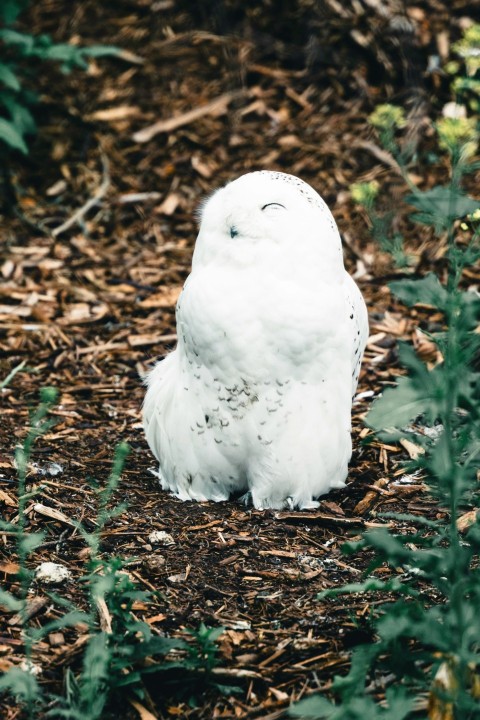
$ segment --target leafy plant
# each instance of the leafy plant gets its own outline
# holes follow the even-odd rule
[[[479,203],[467,195],[461,186],[465,175],[478,167],[471,161],[478,145],[478,132],[475,120],[442,118],[436,125],[440,149],[446,152],[451,174],[447,184],[422,191],[412,186],[404,201],[415,208],[411,220],[431,227],[438,243],[446,243],[445,267],[422,278],[407,278],[390,283],[391,292],[407,305],[422,304],[443,314],[443,328],[428,337],[437,345],[442,359],[433,368],[426,365],[406,342],[399,345],[399,359],[408,374],[399,378],[396,387],[387,388],[368,413],[367,423],[382,439],[397,440],[404,436],[421,448],[417,459],[409,463],[424,471],[430,493],[444,511],[433,520],[407,514],[383,515],[408,525],[404,533],[386,528],[364,533],[360,541],[344,545],[347,555],[366,549],[374,552],[364,582],[323,592],[321,598],[347,593],[382,593],[386,598],[372,619],[375,641],[370,645],[360,645],[354,650],[349,675],[335,678],[331,689],[338,702],[316,694],[290,709],[293,717],[339,720],[376,719],[401,720],[415,716],[412,698],[429,689],[428,717],[446,720],[478,720],[480,716],[480,496],[478,480],[480,465],[480,377],[478,373],[480,301],[479,293],[466,289],[462,272],[480,259]],[[392,128],[393,119],[402,115],[384,108],[374,116],[381,139],[403,167]],[[391,579],[382,582],[371,573],[384,564],[391,568]],[[386,687],[384,703],[380,704],[367,689],[370,680],[370,689]],[[368,207],[368,188],[363,188],[362,204]]]
[[[209,628],[202,622],[197,630],[186,630],[192,637],[194,641],[193,645],[190,645],[188,651],[190,663],[195,670],[201,666],[208,674],[216,664],[216,657],[218,652],[218,648],[216,642],[226,629],[220,626],[215,628]]]
[[[31,554],[43,543],[44,534],[28,531],[25,512],[27,503],[34,495],[26,487],[28,465],[35,441],[49,430],[53,422],[47,415],[57,399],[57,390],[46,387],[41,393],[41,403],[32,416],[26,439],[16,453],[18,473],[18,523],[0,521],[0,529],[13,534],[18,562],[18,592],[13,592],[0,588],[0,605],[20,615],[25,660],[21,667],[12,667],[0,677],[0,694],[10,694],[17,698],[31,720],[43,711],[45,717],[73,720],[97,720],[102,717],[111,698],[121,692],[128,692],[141,700],[146,693],[142,678],[147,674],[176,671],[176,681],[170,684],[174,693],[180,685],[179,676],[183,679],[185,671],[193,674],[201,672],[195,680],[214,684],[209,676],[216,662],[217,640],[225,628],[209,628],[201,624],[198,630],[186,630],[193,640],[154,635],[148,623],[136,618],[134,612],[135,605],[143,605],[152,599],[152,593],[144,591],[130,578],[127,562],[116,556],[103,554],[102,539],[107,524],[125,510],[123,505],[112,505],[113,496],[118,488],[129,446],[120,442],[115,451],[112,470],[104,487],[98,487],[98,509],[93,531],[89,533],[81,523],[77,527],[89,550],[86,572],[81,578],[88,607],[84,612],[57,593],[47,593],[53,603],[62,613],[60,617],[35,628],[30,625],[28,618],[28,597],[34,573],[28,567]],[[85,625],[88,636],[79,672],[67,667],[65,674],[65,691],[63,696],[44,696],[36,676],[35,645],[53,631],[79,625]],[[22,368],[20,364],[7,378],[5,384]]]
[[[28,155],[27,137],[35,133],[37,128],[31,109],[38,101],[38,96],[35,90],[35,74],[41,71],[47,61],[60,63],[61,72],[68,73],[77,68],[84,70],[88,69],[88,59],[106,56],[118,56],[122,53],[118,47],[103,45],[94,45],[87,47],[82,47],[68,43],[55,43],[50,36],[45,34],[37,35],[16,30],[11,28],[18,16],[28,5],[28,0],[6,0],[0,4],[0,18],[6,27],[0,29],[0,45],[3,49],[3,58],[0,64],[0,139],[5,147]]]
[[[408,266],[409,260],[405,253],[403,245],[403,237],[397,232],[393,231],[392,227],[393,215],[393,211],[381,212],[377,209],[377,199],[380,189],[378,182],[374,180],[369,182],[355,183],[350,186],[350,190],[352,199],[355,203],[363,207],[370,223],[372,235],[378,243],[382,251],[390,254],[396,266],[400,268]]]
[[[12,668],[0,677],[0,693],[8,691],[20,699],[25,706],[29,718],[33,718],[36,704],[40,695],[40,688],[35,675],[32,654],[34,639],[33,632],[28,622],[28,593],[32,579],[32,573],[27,564],[30,555],[42,542],[44,537],[43,533],[27,533],[25,513],[27,502],[31,497],[26,488],[27,468],[34,442],[51,427],[52,421],[46,416],[57,398],[57,391],[53,388],[43,388],[40,397],[40,404],[30,420],[30,427],[23,445],[17,449],[15,455],[18,472],[18,522],[14,524],[0,520],[0,529],[13,534],[18,561],[18,576],[19,590],[17,595],[0,588],[0,604],[10,610],[18,613],[21,621],[25,660],[24,666]],[[12,377],[11,372],[7,380]]]
[[[464,103],[468,105],[473,112],[477,113],[480,109],[480,57],[479,53],[480,43],[480,24],[472,24],[465,32],[461,40],[453,45],[453,51],[462,59],[459,61],[451,61],[447,64],[445,69],[455,77],[452,83],[452,89],[456,96],[459,103]]]

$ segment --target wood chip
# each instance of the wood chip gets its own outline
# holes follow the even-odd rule
[[[44,516],[60,522],[75,528],[77,528],[78,524],[62,512],[54,508],[52,508],[41,503],[35,503],[33,507],[34,511]]]
[[[177,338],[177,335],[173,333],[164,335],[153,333],[138,335],[129,335],[127,339],[129,346],[133,348],[159,344],[158,345],[167,343],[176,342]]]
[[[370,490],[364,497],[364,498],[357,503],[354,509],[354,513],[360,515],[364,515],[379,499],[379,493],[374,490]],[[375,482],[373,486],[374,487],[379,489],[387,486],[390,481],[386,478],[381,478]]]
[[[121,106],[112,107],[100,110],[98,110],[91,114],[86,116],[86,120],[90,121],[113,122],[130,118],[138,117],[142,115],[140,108],[136,106],[120,105]]]
[[[27,605],[25,613],[25,619],[30,619],[40,612],[50,601],[49,597],[43,596],[38,596],[27,600]],[[19,613],[11,617],[7,623],[11,626],[20,625],[23,621],[22,615]]]
[[[2,502],[11,507],[15,507],[19,504],[18,503],[15,498],[5,491],[0,489],[0,502]],[[3,466],[8,467],[12,466],[10,465],[12,464],[6,464]]]
[[[410,458],[414,460],[418,459],[419,456],[425,454],[425,450],[420,446],[402,437],[399,442],[402,446],[407,452]]]
[[[137,710],[141,720],[158,720],[158,715],[154,715],[148,710],[137,700],[130,698],[127,700],[134,709]]]
[[[248,96],[249,92],[245,90],[239,90],[225,93],[206,104],[195,108],[180,115],[163,120],[158,121],[152,125],[137,132],[133,136],[134,141],[140,143],[148,142],[159,133],[171,132],[183,126],[191,123],[207,115],[217,115],[225,113],[229,105],[233,100],[242,98]]]
[[[476,522],[480,514],[480,510],[472,510],[458,517],[457,522],[457,527],[460,532],[464,532]]]

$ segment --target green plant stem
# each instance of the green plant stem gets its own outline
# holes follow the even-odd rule
[[[26,361],[24,360],[12,369],[5,379],[0,383],[0,390],[1,390],[8,386],[8,385],[19,371],[20,371],[25,367],[26,363]]]
[[[30,673],[32,665],[33,637],[29,631],[28,614],[28,593],[30,586],[31,574],[27,567],[28,558],[30,553],[30,548],[27,542],[26,523],[26,514],[27,502],[31,496],[27,493],[26,486],[28,463],[35,440],[49,428],[49,423],[44,420],[56,397],[56,392],[51,389],[45,389],[42,401],[31,419],[31,425],[22,447],[18,448],[15,455],[17,465],[18,487],[18,519],[16,539],[16,546],[19,566],[20,596],[21,605],[19,614],[20,614],[26,666],[26,671]],[[34,716],[33,698],[29,694],[27,698],[27,716],[33,720]]]
[[[462,589],[464,585],[463,580],[468,570],[460,560],[462,556],[462,550],[459,531],[457,523],[459,502],[461,498],[461,478],[457,460],[461,453],[455,434],[456,428],[455,418],[458,405],[459,379],[458,375],[460,342],[459,337],[461,309],[459,301],[462,264],[455,250],[455,226],[452,220],[448,231],[447,242],[450,254],[447,288],[449,300],[446,313],[447,331],[447,339],[444,358],[444,367],[446,386],[443,423],[446,443],[446,454],[449,462],[446,487],[449,503],[450,518],[449,529],[449,543],[452,556],[450,580],[453,591],[448,599],[454,619],[457,638],[457,653],[451,664],[456,686],[455,692],[456,700],[461,699],[467,691],[467,663],[465,659],[468,649],[464,646],[467,630]],[[452,171],[450,189],[449,217],[454,217],[454,205],[461,178],[460,157],[452,153]]]
[[[16,458],[18,469],[18,515],[17,548],[19,570],[18,574],[20,583],[20,617],[26,667],[26,671],[30,672],[32,661],[33,639],[29,631],[27,605],[28,592],[30,584],[30,574],[27,569],[28,554],[24,540],[26,533],[26,524],[25,513],[27,500],[26,491],[26,478],[28,458],[28,449],[33,442],[31,428],[23,447],[18,449],[16,453]],[[27,716],[33,719],[33,700],[29,693],[27,700]]]

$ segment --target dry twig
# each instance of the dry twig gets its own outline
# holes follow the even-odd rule
[[[77,223],[79,223],[91,209],[100,203],[100,202],[106,194],[110,185],[110,171],[108,159],[102,151],[101,155],[103,174],[101,183],[92,197],[83,205],[68,219],[58,227],[51,231],[52,236],[56,238],[57,237]]]

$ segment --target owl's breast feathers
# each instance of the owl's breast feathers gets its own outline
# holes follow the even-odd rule
[[[200,268],[191,274],[179,300],[177,308],[177,321],[180,352],[196,365],[202,364],[229,382],[234,376],[257,380],[283,377],[315,382],[335,367],[342,375],[338,363],[351,361],[352,325],[345,322],[351,312],[342,283],[317,282],[309,285],[268,276],[259,272],[221,273],[212,268]]]

